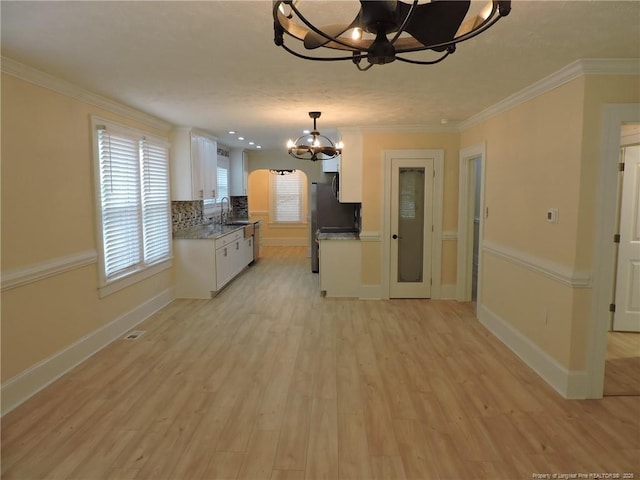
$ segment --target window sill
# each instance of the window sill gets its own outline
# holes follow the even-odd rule
[[[151,277],[159,273],[172,267],[172,257],[168,259],[155,264],[144,269],[133,272],[124,277],[119,278],[99,287],[98,289],[100,298],[106,297],[121,290],[141,281]]]

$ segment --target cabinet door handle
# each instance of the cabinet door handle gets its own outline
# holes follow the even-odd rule
[[[202,188],[199,192],[201,200],[202,198],[203,200],[204,195],[204,191]]]
[[[227,248],[225,248],[224,251],[224,255],[226,258],[227,254]]]
[[[239,250],[239,242],[236,242],[236,250]]]

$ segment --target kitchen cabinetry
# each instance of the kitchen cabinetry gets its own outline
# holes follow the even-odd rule
[[[177,298],[211,298],[213,292],[217,291],[216,272],[216,263],[214,241],[210,239],[182,239],[173,241],[173,248],[176,279],[175,292]]]
[[[230,181],[230,196],[248,196],[248,155],[245,150],[237,149],[232,149],[230,152]]]
[[[330,240],[319,240],[319,249],[320,263],[319,270],[320,290],[325,292],[326,297],[359,297],[361,281],[361,245],[359,240]]]
[[[340,155],[339,155],[335,157],[330,159],[324,160],[322,160],[322,169],[323,173],[339,173]]]
[[[215,238],[193,239],[176,239],[173,243],[175,261],[176,283],[175,290],[177,298],[211,298],[232,280],[253,261],[253,236],[245,237],[244,228],[239,228],[229,233]]]
[[[176,128],[171,133],[171,192],[172,200],[185,201],[212,199],[216,197],[217,185],[217,140],[204,132],[189,128]]]
[[[223,287],[250,263],[252,259],[248,259],[246,251],[246,244],[244,236],[244,230],[240,230],[223,236],[215,240],[216,252],[216,286],[218,291]]]
[[[339,201],[343,203],[362,203],[362,179],[363,149],[362,134],[359,130],[340,129],[340,139],[344,144],[344,148],[339,163]]]

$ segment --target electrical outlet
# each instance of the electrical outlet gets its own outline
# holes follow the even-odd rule
[[[558,219],[559,213],[558,208],[551,208],[547,210],[547,222],[555,224],[558,223]]]

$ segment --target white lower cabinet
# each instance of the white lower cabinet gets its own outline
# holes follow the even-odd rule
[[[359,297],[361,280],[361,245],[359,240],[320,240],[319,245],[320,264],[319,269],[320,290],[324,292],[326,297]]]
[[[244,230],[240,229],[215,239],[182,239],[174,240],[174,251],[176,270],[176,298],[210,298],[224,287],[248,265],[253,261],[253,237],[244,238]]]

